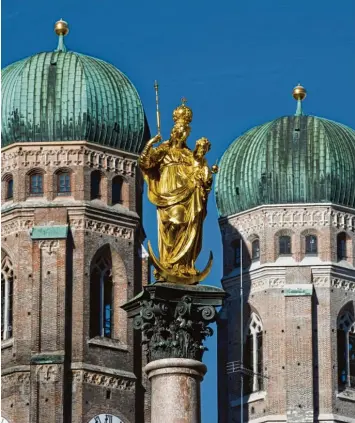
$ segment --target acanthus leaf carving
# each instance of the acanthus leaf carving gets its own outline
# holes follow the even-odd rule
[[[134,319],[134,329],[142,331],[142,343],[145,347],[147,355],[148,361],[166,358],[188,358],[198,360],[202,360],[203,352],[207,349],[203,344],[206,338],[212,335],[213,331],[208,325],[216,320],[216,310],[214,304],[210,304],[201,305],[195,304],[193,298],[189,295],[184,295],[177,302],[173,301],[166,301],[156,297],[151,297],[140,302],[140,313]]]

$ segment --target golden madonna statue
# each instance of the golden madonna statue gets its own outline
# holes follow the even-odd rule
[[[211,144],[205,137],[196,141],[195,149],[191,151],[186,142],[191,130],[192,112],[184,103],[173,111],[174,125],[171,132],[170,139],[153,148],[153,145],[161,141],[161,136],[157,135],[147,143],[139,159],[139,165],[148,186],[148,198],[157,207],[158,221],[158,234],[159,260],[154,254],[150,244],[148,242],[149,253],[155,268],[155,274],[156,280],[183,284],[196,284],[207,276],[211,268],[213,258],[211,252],[207,267],[200,273],[195,267],[195,262],[201,250],[203,222],[207,213],[207,200],[212,184],[212,173],[217,172],[217,166],[209,167],[205,157],[210,148]]]

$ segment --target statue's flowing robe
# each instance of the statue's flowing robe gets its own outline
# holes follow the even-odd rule
[[[192,152],[187,147],[181,148],[171,147],[169,142],[165,142],[155,149],[151,148],[142,154],[139,164],[148,187],[148,198],[157,207],[160,262],[165,268],[188,275],[196,274],[195,261],[201,250],[203,221],[206,215],[206,195],[202,186],[198,184],[195,177],[194,158]]]

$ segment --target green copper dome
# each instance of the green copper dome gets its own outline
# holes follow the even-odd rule
[[[149,136],[149,130],[140,98],[135,88],[125,75],[112,65],[101,60],[73,52],[66,52],[64,47],[62,50],[50,53],[41,53],[9,65],[2,72],[2,147],[18,142],[26,142],[71,141],[84,140],[135,153],[140,152]]]
[[[273,121],[251,129],[232,143],[222,157],[216,181],[216,200],[220,216],[227,216],[265,204],[310,203],[330,202],[355,208],[355,131],[341,124],[318,117],[301,115],[282,117]]]

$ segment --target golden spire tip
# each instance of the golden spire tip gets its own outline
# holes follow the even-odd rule
[[[60,35],[65,36],[69,33],[69,28],[68,23],[61,18],[60,20],[55,23],[54,30],[57,35],[60,36]]]
[[[299,83],[298,84],[295,88],[294,86],[293,92],[292,94],[294,99],[298,101],[298,100],[302,101],[306,98],[307,92],[305,88]]]

